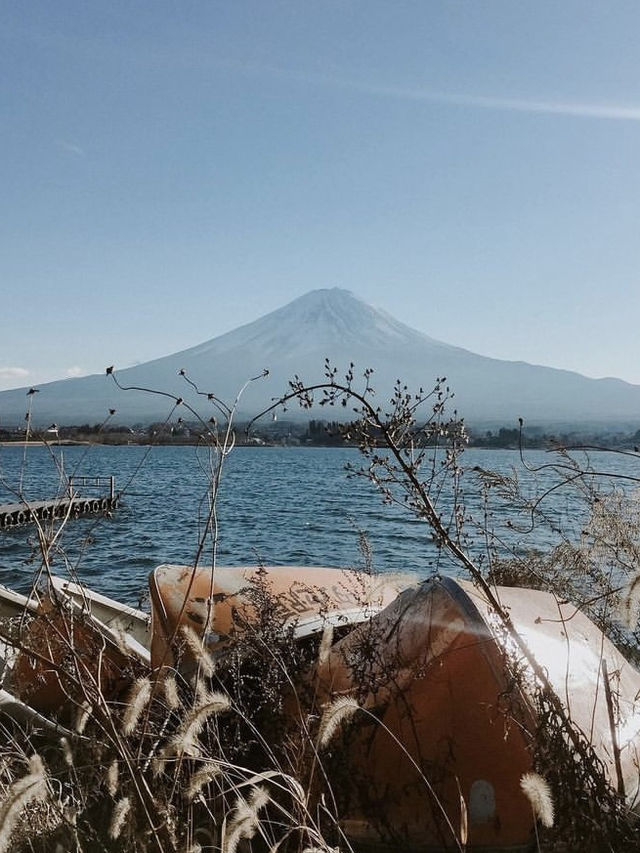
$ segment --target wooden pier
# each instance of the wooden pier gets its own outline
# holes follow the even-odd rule
[[[105,513],[117,507],[120,497],[115,491],[114,477],[94,477],[77,476],[69,478],[68,494],[50,500],[34,501],[0,505],[0,529],[12,528],[37,521],[44,522],[56,519],[76,518],[87,515]],[[78,487],[94,493],[81,495],[76,491]],[[105,486],[109,489],[104,493]]]

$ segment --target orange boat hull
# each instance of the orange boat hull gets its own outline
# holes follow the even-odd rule
[[[358,577],[334,568],[269,568],[266,578],[270,588],[297,622],[300,635],[320,630],[326,621],[350,626],[349,632],[334,644],[328,657],[312,675],[319,705],[341,695],[353,696],[366,711],[357,713],[342,738],[331,743],[323,756],[345,833],[358,849],[416,851],[459,849],[459,839],[467,833],[469,849],[525,850],[530,843],[533,829],[532,809],[520,789],[520,777],[532,767],[528,730],[533,731],[536,723],[528,705],[519,692],[506,699],[508,685],[503,656],[488,627],[457,584],[420,584],[400,593],[401,581],[381,578],[363,608],[361,584]],[[172,646],[182,626],[189,625],[215,648],[233,628],[233,609],[241,604],[244,589],[260,569],[238,569],[194,570],[168,565],[155,570],[150,580],[153,620],[152,664],[155,668],[175,663]]]
[[[215,567],[200,567],[195,570],[190,566],[161,565],[152,572],[149,581],[152,610],[151,664],[154,669],[174,663],[173,645],[184,627],[193,630],[211,648],[226,640],[234,630],[234,612],[241,608],[251,618],[251,597],[248,593],[262,578],[271,597],[277,598],[280,618],[295,626],[295,635],[301,637],[321,631],[326,623],[348,626],[370,618],[394,600],[400,591],[416,580],[410,575],[369,576],[352,570],[322,567]]]
[[[318,668],[317,681],[327,699],[345,694],[355,696],[365,713],[357,712],[342,738],[330,751],[328,775],[332,778],[333,764],[342,765],[345,783],[334,787],[340,815],[346,815],[345,832],[360,850],[458,850],[461,839],[467,839],[467,850],[528,850],[533,828],[531,807],[520,789],[520,779],[532,766],[529,731],[534,731],[534,718],[519,692],[510,691],[503,657],[485,623],[459,599],[457,586],[436,583],[408,590],[371,622],[359,626],[334,646],[328,661]],[[378,651],[368,667],[360,657],[373,643]]]

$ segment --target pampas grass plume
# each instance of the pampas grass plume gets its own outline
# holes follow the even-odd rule
[[[47,791],[45,770],[41,758],[36,753],[29,759],[29,774],[17,780],[9,787],[6,797],[0,805],[0,853],[5,853],[9,848],[12,834],[23,810],[31,801],[45,799]]]
[[[554,821],[554,808],[553,801],[549,785],[543,777],[536,773],[526,773],[521,778],[520,785],[523,792],[529,801],[531,805],[534,816],[545,828],[552,828]]]
[[[93,709],[90,703],[86,700],[78,707],[75,724],[76,733],[82,734],[84,731],[91,715]]]
[[[119,769],[118,760],[114,759],[109,766],[106,779],[107,789],[110,795],[114,798],[117,791],[119,782]]]
[[[346,696],[341,696],[325,708],[320,723],[318,741],[320,747],[324,747],[330,742],[337,730],[343,722],[350,718],[359,708],[358,703],[353,698]]]
[[[163,690],[167,706],[171,710],[176,710],[182,705],[179,697],[176,680],[174,674],[168,674],[164,680],[163,685]]]
[[[333,642],[333,636],[334,634],[333,625],[327,623],[324,627],[318,653],[318,665],[322,666],[327,662]]]
[[[113,811],[111,821],[109,828],[109,836],[114,840],[118,839],[121,833],[125,823],[125,821],[130,810],[130,801],[128,797],[122,797],[116,804]]]
[[[201,750],[198,740],[199,735],[210,716],[227,711],[230,707],[230,701],[226,694],[202,690],[197,694],[197,704],[185,714],[182,724],[178,730],[162,748],[152,763],[152,772],[155,778],[164,772],[167,760],[181,755],[190,758],[197,758],[201,756]]]
[[[249,804],[255,816],[257,816],[258,812],[265,808],[270,800],[270,796],[267,790],[261,786],[257,786],[252,789],[249,799]]]
[[[185,741],[189,742],[194,741],[197,736],[201,731],[210,716],[228,711],[230,707],[230,700],[223,692],[212,692],[206,691],[200,693],[198,697],[198,704],[187,713],[181,730],[177,733],[176,738],[182,737]]]
[[[259,823],[258,814],[270,801],[270,797],[266,789],[261,786],[256,786],[252,790],[248,800],[238,797],[236,804],[234,818],[230,823],[227,830],[224,847],[225,853],[235,853],[239,843],[242,839],[249,839],[254,836]]]
[[[183,625],[181,631],[186,644],[198,665],[202,674],[206,678],[212,678],[215,668],[214,662],[212,657],[204,646],[203,642],[194,629],[189,625]]]
[[[196,772],[191,778],[185,794],[186,798],[189,802],[193,801],[201,791],[204,786],[206,785],[222,772],[220,767],[217,763],[213,762],[206,765]]]
[[[146,677],[136,679],[126,701],[127,703],[122,721],[122,733],[126,736],[133,734],[141,714],[151,698],[152,687],[150,679]]]
[[[167,763],[166,756],[166,751],[162,750],[160,754],[152,759],[151,766],[152,774],[153,778],[159,777],[164,771]]]

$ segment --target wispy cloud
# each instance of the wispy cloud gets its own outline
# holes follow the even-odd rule
[[[66,369],[65,374],[68,378],[75,378],[86,375],[87,371],[83,368],[79,366],[73,366]]]
[[[508,97],[491,95],[448,92],[429,87],[393,86],[348,79],[337,75],[307,73],[270,65],[222,63],[248,74],[268,74],[275,77],[286,78],[319,86],[332,87],[374,96],[409,101],[423,102],[498,111],[508,111],[535,114],[545,114],[569,117],[624,121],[640,121],[640,105],[618,103]]]
[[[558,115],[562,116],[627,121],[640,121],[640,106],[613,104],[546,100],[532,100],[520,98],[507,98],[491,96],[448,93],[428,89],[379,86],[346,83],[342,85],[374,95],[405,100],[421,101],[492,110]]]
[[[63,140],[57,140],[56,144],[59,148],[68,153],[73,154],[77,156],[83,157],[87,156],[85,150],[81,147],[73,143]]]
[[[0,390],[7,390],[25,385],[30,374],[29,370],[21,367],[0,365]]]
[[[29,372],[27,369],[19,367],[0,366],[0,380],[22,379],[29,376]]]

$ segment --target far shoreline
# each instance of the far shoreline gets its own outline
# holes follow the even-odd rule
[[[40,446],[72,446],[76,445],[85,446],[90,446],[97,443],[94,442],[81,440],[66,440],[50,442],[39,440],[24,440],[8,441],[2,440],[0,443],[0,447],[4,447],[17,446],[21,447]]]

